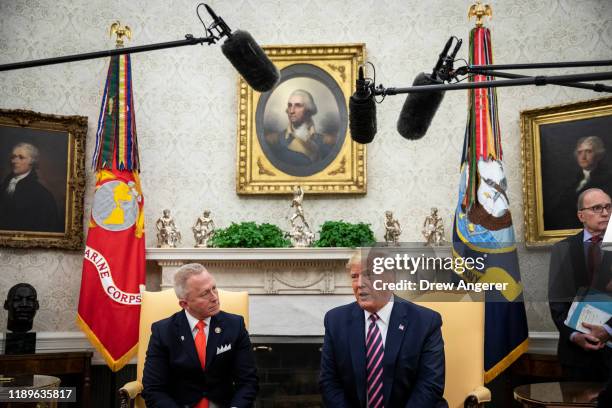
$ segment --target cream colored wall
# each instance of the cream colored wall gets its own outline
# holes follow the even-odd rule
[[[233,221],[254,220],[287,226],[288,197],[240,197],[235,194],[236,106],[237,75],[218,47],[193,46],[133,55],[133,76],[147,226],[147,245],[155,245],[154,221],[165,207],[170,208],[184,234],[184,247],[194,244],[188,229],[203,208],[210,208],[217,225],[224,226]],[[377,80],[388,86],[407,86],[419,71],[430,70],[449,35],[457,35],[466,41],[473,23],[466,20],[469,1],[360,1],[314,0],[303,2],[254,0],[209,2],[231,27],[249,30],[261,44],[366,43],[369,60],[377,66]],[[391,96],[378,108],[378,136],[368,149],[368,192],[366,196],[306,197],[305,208],[312,226],[329,219],[370,222],[378,238],[383,236],[383,210],[392,209],[404,227],[403,240],[420,240],[419,226],[431,206],[438,206],[448,228],[457,196],[458,168],[465,124],[465,92],[448,93],[425,139],[414,142],[403,141],[394,128],[404,98]],[[5,63],[113,48],[107,34],[110,23],[117,19],[133,28],[135,45],[177,40],[187,33],[204,34],[195,14],[196,1],[27,0],[0,1],[0,63]],[[612,53],[612,1],[600,0],[491,1],[495,13],[491,26],[496,61],[506,63],[609,58]],[[23,108],[46,113],[89,116],[87,159],[89,167],[107,60],[95,60],[0,73],[0,108]],[[0,249],[0,254],[0,299],[4,299],[9,286],[27,280],[38,289],[42,307],[34,323],[37,331],[76,331],[74,319],[79,292],[82,254],[74,252]],[[519,116],[520,110],[598,97],[594,92],[549,86],[500,89],[498,95],[505,163],[517,236],[521,238],[523,229]],[[544,298],[549,251],[520,251],[527,299]],[[552,330],[546,303],[527,304],[531,331]],[[86,208],[91,206],[93,179],[89,171]],[[0,312],[0,327],[5,327],[5,314]],[[466,45],[459,55],[468,56]]]

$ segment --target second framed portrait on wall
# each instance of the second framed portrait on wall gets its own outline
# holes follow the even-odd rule
[[[348,100],[353,91],[358,67],[365,59],[365,44],[340,44],[335,45],[265,46],[264,50],[282,74],[279,83],[270,91],[263,93],[255,92],[241,77],[239,82],[238,136],[237,147],[237,182],[236,189],[239,194],[290,194],[298,183],[306,192],[323,194],[328,193],[366,193],[367,184],[366,171],[366,147],[352,141],[348,127]]]
[[[577,232],[583,227],[577,217],[579,193],[591,188],[598,188],[612,195],[612,97],[536,109],[521,112],[521,124],[523,159],[523,183],[525,222],[525,238],[528,245],[550,244]]]

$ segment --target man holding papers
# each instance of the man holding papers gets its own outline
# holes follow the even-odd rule
[[[555,244],[551,254],[549,280],[549,302],[552,318],[559,331],[558,357],[563,369],[564,379],[576,381],[605,381],[609,376],[612,351],[605,343],[612,337],[612,318],[602,324],[583,324],[582,332],[568,327],[565,323],[574,298],[581,288],[591,288],[601,292],[612,294],[611,258],[612,253],[601,250],[601,242],[610,219],[611,199],[603,190],[592,188],[581,193],[578,199],[577,215],[584,227],[581,232]]]

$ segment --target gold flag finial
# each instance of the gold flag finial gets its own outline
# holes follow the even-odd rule
[[[129,26],[121,26],[120,22],[116,21],[111,25],[110,30],[110,37],[112,37],[115,33],[117,37],[116,42],[116,47],[123,47],[124,44],[123,37],[126,37],[131,40],[132,36],[131,30]]]
[[[468,11],[468,19],[471,19],[471,17],[476,17],[476,27],[481,27],[485,24],[483,20],[485,15],[492,18],[493,14],[492,9],[490,5],[482,5],[481,0],[477,0],[476,3],[471,6]]]

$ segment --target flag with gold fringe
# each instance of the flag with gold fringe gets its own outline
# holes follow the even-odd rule
[[[137,349],[141,297],[140,286],[145,284],[145,253],[143,197],[139,179],[139,166],[130,59],[129,55],[111,56],[99,117],[95,148],[92,164],[96,171],[96,183],[83,264],[77,323],[113,371],[118,371],[133,357]]]
[[[502,162],[502,147],[497,108],[497,96],[494,88],[483,88],[468,91],[468,115],[462,156],[459,195],[455,215],[453,233],[453,256],[458,257],[482,257],[485,268],[467,270],[459,276],[469,282],[496,283],[506,283],[505,290],[487,292],[485,296],[485,382],[490,382],[526,351],[528,344],[528,332],[514,232],[507,193],[507,183]],[[477,65],[492,64],[491,34],[488,28],[478,26],[470,32],[470,64]],[[470,81],[480,82],[494,79],[483,75],[474,75]]]

